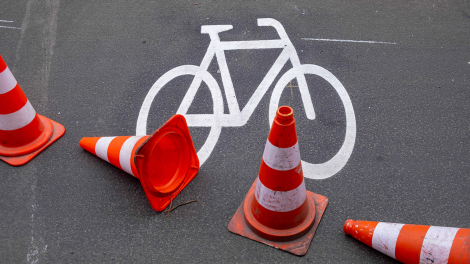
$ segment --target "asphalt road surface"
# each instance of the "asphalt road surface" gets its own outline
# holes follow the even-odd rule
[[[212,262],[243,263],[394,263],[393,259],[344,234],[342,228],[347,219],[470,228],[470,167],[469,163],[470,111],[470,1],[359,1],[353,4],[349,1],[212,1],[206,0],[150,1],[122,1],[8,0],[2,2],[0,10],[0,52],[37,112],[65,125],[65,135],[22,168],[0,162],[0,258],[2,263],[197,263]],[[333,158],[343,145],[352,128],[346,126],[349,113],[355,120],[352,154],[343,158],[345,165],[332,165],[327,168],[340,170],[319,180],[314,168],[305,173],[306,189],[328,197],[329,203],[306,256],[298,257],[231,233],[227,229],[227,225],[256,178],[269,129],[270,100],[277,82],[293,65],[288,61],[267,85],[267,91],[258,96],[259,103],[252,105],[250,99],[281,53],[282,49],[255,48],[225,51],[235,94],[222,82],[221,64],[214,58],[207,69],[217,82],[223,97],[224,113],[229,114],[235,98],[239,108],[254,106],[252,114],[246,116],[246,124],[229,123],[197,124],[190,129],[197,151],[208,142],[215,145],[206,154],[198,175],[173,202],[180,203],[195,199],[199,201],[175,209],[169,218],[151,208],[138,180],[79,147],[81,137],[136,135],[140,109],[152,85],[165,73],[181,65],[200,65],[210,42],[209,35],[200,33],[202,25],[233,25],[233,29],[218,34],[221,41],[271,40],[280,38],[274,27],[258,27],[257,18],[271,18],[279,21],[293,45],[301,64],[314,64],[326,69],[343,85],[353,110],[343,107],[342,97],[330,83],[314,74],[305,74],[316,115],[314,120],[308,120],[297,81],[287,82],[279,103],[294,107],[302,159],[308,164],[322,164]],[[146,125],[148,134],[154,131],[178,110],[192,79],[190,75],[172,77],[152,103]],[[203,83],[188,110],[187,114],[213,114],[214,92]],[[219,137],[207,139],[214,124],[222,127]]]

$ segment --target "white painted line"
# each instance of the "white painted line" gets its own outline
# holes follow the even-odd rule
[[[11,23],[15,21],[1,20],[0,21],[0,22]]]
[[[12,27],[4,26],[0,26],[0,28],[5,28],[16,29],[20,29],[22,28]]]
[[[306,198],[306,189],[304,181],[296,188],[292,190],[288,191],[275,191],[268,188],[262,184],[258,177],[256,181],[255,193],[255,197],[259,204],[265,208],[272,211],[279,212],[288,212],[296,209],[301,206],[304,202]]]
[[[285,171],[290,170],[296,168],[300,164],[301,160],[298,141],[294,146],[287,148],[280,148],[273,145],[268,139],[265,146],[263,157],[265,164],[271,168],[280,171]]]
[[[448,260],[453,241],[457,232],[460,228],[445,227],[431,226],[428,230],[424,239],[421,250],[420,259],[420,263],[424,263],[443,264],[448,263]]]
[[[373,248],[395,259],[395,251],[397,239],[402,228],[405,225],[403,224],[379,222],[375,228],[372,240],[372,244]]]
[[[378,44],[398,44],[394,42],[390,42],[372,41],[365,41],[351,40],[333,39],[326,39],[308,38],[301,38],[304,40],[310,40],[323,41],[340,42],[344,42],[361,43]]]

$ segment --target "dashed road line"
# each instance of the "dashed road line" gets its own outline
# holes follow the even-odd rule
[[[0,25],[0,28],[4,28],[15,29],[20,29],[22,28],[8,26],[4,26]],[[0,23],[12,23],[15,21],[4,20],[0,20]]]
[[[368,41],[352,40],[334,39],[326,39],[308,38],[301,38],[304,40],[310,40],[323,41],[340,42],[344,42],[361,43],[378,44],[396,44],[398,43],[392,42],[372,41]]]

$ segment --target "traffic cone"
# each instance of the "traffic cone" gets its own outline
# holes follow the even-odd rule
[[[309,247],[328,202],[327,198],[318,194],[306,191],[301,163],[293,113],[293,109],[287,106],[281,106],[277,111],[264,151],[258,176],[248,192],[244,200],[228,225],[228,229],[234,233],[288,252],[297,255],[305,255]]]
[[[153,209],[157,211],[163,211],[170,203],[187,185],[196,175],[199,169],[199,161],[185,119],[182,115],[175,115],[150,136],[130,136],[108,137],[85,137],[81,139],[80,146],[84,149],[132,175],[139,179],[146,195]]]
[[[37,114],[9,69],[0,55],[0,159],[11,165],[16,166],[24,165],[63,135],[66,132],[63,126],[43,116]]]
[[[435,264],[448,263],[470,263],[470,229],[446,227],[416,225],[366,221],[354,221],[350,219],[345,222],[344,228],[344,232],[367,245],[401,262],[409,264],[422,263],[431,263]]]

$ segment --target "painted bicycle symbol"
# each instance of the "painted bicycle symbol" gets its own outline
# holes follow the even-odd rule
[[[239,127],[245,125],[250,118],[258,104],[286,63],[290,60],[293,68],[284,73],[275,86],[270,100],[269,111],[269,124],[272,124],[280,99],[283,90],[290,81],[296,78],[307,118],[311,120],[315,120],[315,112],[306,80],[305,74],[317,75],[327,81],[337,92],[342,102],[346,115],[346,131],[343,143],[338,152],[329,160],[323,163],[317,164],[301,161],[305,177],[313,179],[324,179],[332,176],[343,168],[352,154],[356,136],[356,121],[352,103],[343,85],[331,72],[319,66],[311,64],[301,64],[297,53],[281,23],[271,18],[261,18],[257,20],[259,26],[273,26],[281,38],[272,40],[232,41],[221,41],[218,34],[233,28],[233,25],[202,25],[201,33],[209,35],[211,41],[200,66],[192,65],[185,65],[177,67],[167,72],[156,81],[149,91],[141,107],[137,122],[136,135],[147,135],[147,121],[151,105],[155,97],[166,84],[175,78],[184,75],[194,75],[193,80],[178,109],[177,113],[185,116],[189,127],[210,127],[211,129],[205,142],[198,152],[201,166],[208,159],[218,140],[223,127]],[[235,93],[231,76],[228,68],[224,50],[270,49],[283,49],[283,50],[257,88],[243,109],[240,109]],[[188,114],[187,112],[202,82],[208,86],[213,100],[213,114]],[[229,114],[225,114],[222,93],[217,81],[207,70],[215,55],[217,59],[229,110]]]

